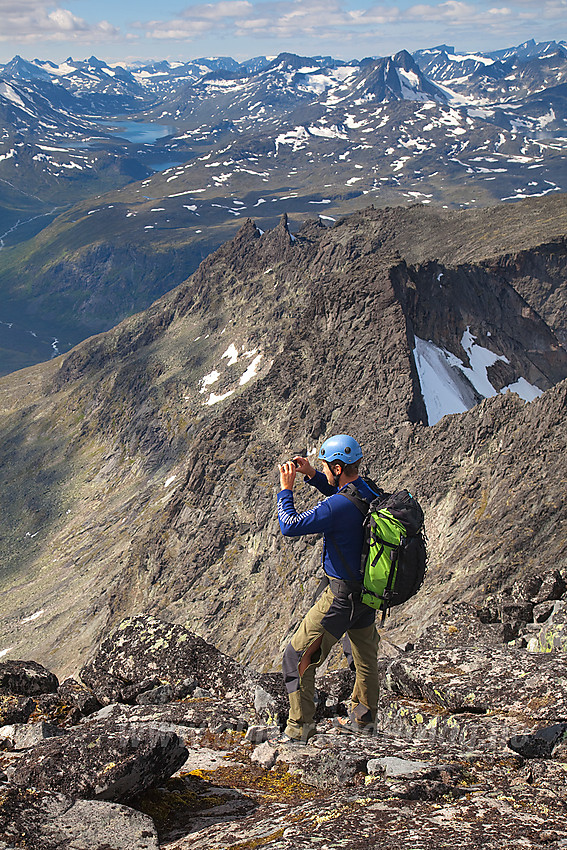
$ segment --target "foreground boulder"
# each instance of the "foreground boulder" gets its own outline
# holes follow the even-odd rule
[[[6,725],[0,728],[0,744],[7,749],[20,750],[26,750],[46,740],[66,733],[58,726],[41,721],[34,723]]]
[[[103,692],[105,671],[111,686],[131,702],[110,704],[68,729],[35,721],[3,730],[9,744],[3,754],[4,785],[0,787],[0,848],[20,846],[36,850],[156,850],[155,831],[121,804],[126,801],[154,819],[163,845],[183,850],[198,850],[276,842],[279,850],[298,850],[322,839],[332,846],[375,845],[391,850],[415,843],[415,835],[425,836],[424,848],[477,846],[514,850],[521,835],[533,846],[567,847],[567,832],[557,800],[564,796],[567,747],[563,735],[567,710],[567,676],[560,652],[537,656],[519,647],[497,645],[491,622],[484,622],[469,605],[453,610],[445,627],[430,632],[419,649],[379,660],[382,683],[376,736],[351,736],[337,732],[328,716],[345,712],[354,674],[346,669],[318,676],[318,733],[306,747],[285,747],[276,728],[279,700],[286,702],[280,674],[259,674],[238,664],[182,628],[146,616],[127,621],[106,640],[105,653],[97,653],[91,667],[92,683]],[[55,696],[90,712],[98,704],[89,689],[70,681]],[[28,698],[9,695],[4,699],[43,701],[50,695]],[[547,811],[546,832],[541,831],[541,810]],[[469,635],[472,646],[451,644]],[[253,725],[263,712],[268,718],[265,726]],[[441,646],[425,648],[437,635]],[[490,645],[478,645],[484,634]]]
[[[148,615],[125,619],[102,643],[92,659],[80,671],[80,679],[94,691],[100,701],[106,704],[113,702],[135,702],[141,694],[166,684],[172,686],[172,698],[183,698],[198,688],[208,691],[211,695],[220,696],[240,691],[251,675],[246,668],[182,626],[164,622]]]
[[[0,727],[11,724],[26,723],[32,714],[35,708],[35,704],[32,698],[22,696],[0,694]]]
[[[34,747],[19,758],[11,779],[18,786],[60,792],[71,798],[93,799],[119,802],[128,800],[167,779],[183,765],[187,758],[188,753],[176,734],[156,730],[150,727],[128,730],[101,724],[94,724],[83,730],[74,730],[65,736],[51,739]]]
[[[535,655],[523,650],[506,647],[482,647],[471,646],[409,653],[395,660],[389,665],[386,676],[387,687],[393,692],[410,698],[421,699],[454,712],[487,713],[497,711],[510,716],[528,717],[533,721],[550,721],[567,719],[567,667],[561,655]]]
[[[239,663],[182,626],[165,622],[153,617],[141,615],[124,620],[102,643],[92,658],[81,670],[80,677],[83,683],[89,687],[103,705],[114,703],[136,704],[164,704],[187,698],[220,697],[224,699],[239,698],[255,709],[256,716],[266,722],[283,723],[289,708],[281,674],[261,674]]]
[[[119,703],[108,705],[84,722],[86,728],[109,725],[117,729],[122,728],[130,732],[149,727],[155,730],[174,733],[185,743],[192,742],[206,734],[219,735],[225,732],[245,732],[249,726],[249,719],[252,713],[250,705],[238,700],[204,698],[164,705],[124,705]]]
[[[563,600],[555,602],[543,602],[538,607],[541,612],[541,616],[538,621],[543,623],[534,637],[529,640],[527,647],[530,652],[539,653],[548,653],[556,651],[563,652],[567,651],[567,601]]]
[[[40,664],[33,661],[22,661],[13,660],[0,663],[0,694],[9,694],[31,696],[39,694],[53,693],[57,690],[59,683],[56,676]]]
[[[14,786],[4,786],[0,791],[0,846],[24,847],[28,850],[60,850],[64,847],[74,850],[147,850],[158,850],[159,846],[156,830],[151,818],[128,807],[112,803],[76,800],[51,792],[24,789]]]
[[[419,652],[464,646],[502,647],[502,644],[514,639],[518,633],[517,622],[502,622],[502,605],[499,601],[492,607],[487,605],[478,609],[467,603],[456,603],[446,609],[442,621],[434,623],[424,630],[415,644],[415,650]]]
[[[36,707],[34,713],[37,717],[62,726],[72,726],[78,723],[82,718],[99,710],[103,706],[91,689],[73,679],[66,679],[58,688],[55,693],[41,694],[34,697]]]

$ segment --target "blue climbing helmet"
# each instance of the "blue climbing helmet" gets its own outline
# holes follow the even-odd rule
[[[345,464],[352,464],[364,457],[360,444],[352,437],[348,435],[342,434],[333,436],[324,441],[320,449],[318,458],[331,463],[339,461]]]

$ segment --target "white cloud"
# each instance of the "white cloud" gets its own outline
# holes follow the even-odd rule
[[[245,36],[292,38],[296,39],[306,36],[320,40],[339,35],[343,40],[353,36],[366,38],[383,33],[381,27],[396,26],[405,31],[412,27],[430,24],[442,24],[445,32],[461,32],[465,29],[498,29],[518,23],[520,18],[533,21],[565,18],[567,0],[546,0],[537,7],[532,0],[509,0],[505,3],[492,5],[482,2],[465,2],[461,0],[445,0],[441,2],[419,3],[404,9],[394,5],[374,5],[367,8],[361,0],[358,8],[347,8],[347,0],[300,0],[251,3],[247,0],[220,0],[214,3],[188,5],[174,20],[155,20],[135,25],[150,38],[180,40],[193,39],[204,34],[227,30],[238,37]],[[518,15],[517,5],[525,7],[525,11]]]
[[[0,32],[0,41],[17,41],[27,43],[38,41],[55,41],[71,39],[83,42],[95,42],[119,37],[119,30],[106,20],[90,23],[79,17],[69,10],[47,0],[11,0],[0,0],[0,15],[2,22],[2,28]]]
[[[235,20],[241,20],[253,14],[255,8],[249,0],[220,0],[216,3],[195,4],[185,8],[176,19],[167,21],[153,20],[146,23],[140,22],[135,24],[136,28],[145,30],[145,37],[159,39],[190,39],[205,33],[234,26]]]
[[[71,32],[83,31],[89,28],[84,20],[76,16],[68,10],[59,8],[51,12],[47,16],[48,19],[58,31],[62,31],[66,33]]]
[[[184,17],[209,19],[215,21],[225,17],[232,18],[244,17],[250,14],[254,8],[253,4],[247,0],[220,0],[220,2],[208,4],[199,4],[186,8],[181,15]]]
[[[282,40],[276,49],[297,51],[301,39],[329,43],[316,51],[331,50],[349,43],[374,54],[406,46],[410,49],[444,41],[464,39],[473,40],[494,32],[508,44],[518,43],[526,38],[553,38],[554,27],[559,29],[567,17],[567,0],[543,0],[539,5],[531,0],[418,0],[407,8],[393,0],[371,4],[372,0],[222,0],[184,5],[170,19],[166,15],[132,23],[124,32],[107,20],[86,20],[73,12],[72,0],[38,0],[0,0],[0,41],[18,43],[72,41],[85,44],[136,40],[143,36],[149,40],[194,43],[196,49],[211,52],[211,45],[219,40],[243,39]],[[259,50],[273,53],[275,44],[262,45]]]

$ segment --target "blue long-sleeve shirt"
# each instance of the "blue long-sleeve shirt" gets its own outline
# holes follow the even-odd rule
[[[362,530],[363,516],[357,507],[328,482],[325,475],[318,470],[312,479],[304,479],[309,484],[317,488],[326,498],[313,507],[303,512],[298,512],[294,504],[293,491],[286,489],[278,492],[278,519],[282,535],[292,537],[316,533],[324,533],[323,568],[329,577],[351,582],[355,580],[362,581],[361,560],[363,537]],[[353,483],[362,496],[371,500],[376,495],[359,476]],[[340,549],[342,560],[337,551],[337,545]]]

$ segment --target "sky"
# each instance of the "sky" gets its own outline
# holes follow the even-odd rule
[[[206,56],[231,56],[239,61],[262,55],[274,56],[283,51],[306,55],[331,55],[339,59],[390,55],[402,49],[412,51],[444,43],[455,47],[458,52],[488,51],[516,45],[533,38],[537,41],[566,39],[567,0],[428,0],[419,3],[403,0],[376,5],[372,0],[218,0],[208,3],[187,3],[182,0],[96,0],[0,0],[0,62],[8,62],[16,53],[27,59],[40,58],[59,62],[70,56],[80,60],[94,55],[108,62],[129,62],[164,59],[185,61]]]

